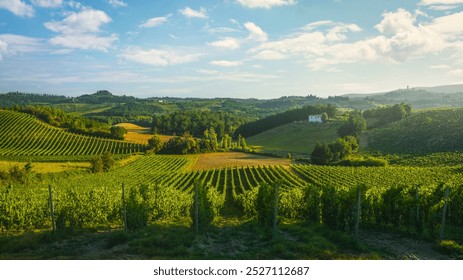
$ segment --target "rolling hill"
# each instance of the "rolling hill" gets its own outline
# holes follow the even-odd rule
[[[128,154],[144,150],[144,145],[137,144],[114,140],[104,139],[80,135],[68,132],[62,129],[54,127],[43,122],[31,115],[7,110],[0,110],[0,157],[16,157],[25,156],[29,157],[42,156],[89,156],[98,155],[108,151],[114,154]]]
[[[380,151],[384,153],[419,153],[417,154],[436,152],[446,152],[463,151],[463,109],[446,109],[418,112],[409,117],[385,127],[373,130],[368,133],[368,149],[375,151]]]
[[[337,128],[342,124],[338,123],[318,124],[312,124],[305,121],[300,121],[276,127],[246,139],[248,146],[257,146],[259,150],[266,153],[270,153],[283,156],[289,153],[296,155],[307,155],[311,153],[314,147],[317,142],[333,142],[337,137]]]

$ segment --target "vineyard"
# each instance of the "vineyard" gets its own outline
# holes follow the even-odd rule
[[[451,152],[463,150],[463,133],[463,109],[444,110],[436,110],[421,112],[417,113],[398,122],[383,128],[375,129],[369,132],[368,143],[369,149],[386,153],[416,153],[420,154],[434,152]]]
[[[193,201],[193,187],[195,183],[206,186],[218,215],[223,214],[254,219],[258,210],[256,206],[257,191],[262,184],[279,185],[278,213],[281,219],[305,220],[324,224],[334,229],[352,233],[356,219],[356,212],[360,213],[358,221],[362,227],[400,228],[406,232],[437,239],[443,225],[442,220],[445,216],[447,228],[463,228],[463,195],[461,170],[457,168],[366,167],[362,168],[346,167],[326,167],[303,165],[294,165],[290,168],[276,165],[229,167],[205,170],[192,170],[195,162],[194,157],[164,156],[151,155],[143,157],[125,166],[103,174],[83,174],[56,176],[36,184],[25,186],[17,185],[0,187],[0,229],[5,232],[13,230],[33,230],[51,227],[48,186],[52,186],[57,227],[74,229],[98,227],[119,228],[123,226],[122,207],[122,186],[125,186],[129,220],[144,217],[142,224],[188,218]],[[361,209],[357,210],[359,196],[361,200]]]
[[[108,151],[114,154],[129,154],[143,151],[145,147],[144,145],[100,138],[84,136],[67,132],[67,131],[45,124],[34,117],[27,114],[12,111],[0,110],[0,157],[7,159],[15,159],[23,157],[32,158],[43,158],[50,157],[54,158],[62,156],[67,158],[72,157],[81,157],[99,155]]]

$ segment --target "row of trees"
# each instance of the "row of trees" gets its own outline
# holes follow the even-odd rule
[[[212,127],[219,138],[223,138],[226,134],[233,135],[236,129],[241,125],[250,120],[248,118],[229,113],[209,111],[191,110],[187,111],[176,111],[170,114],[158,115],[153,116],[153,122],[152,126],[155,133],[175,135],[182,135],[188,132],[191,135],[195,137],[203,137],[204,131]]]
[[[148,145],[151,150],[156,153],[177,154],[192,154],[202,152],[226,151],[232,149],[246,150],[247,146],[245,138],[239,135],[237,140],[233,141],[232,137],[226,134],[218,142],[218,136],[213,127],[211,127],[203,132],[203,138],[196,138],[187,132],[182,136],[175,136],[165,143],[163,143],[159,136],[156,134],[148,141]]]

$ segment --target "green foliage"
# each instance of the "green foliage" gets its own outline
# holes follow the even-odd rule
[[[334,157],[334,156],[328,144],[323,143],[317,143],[314,148],[311,154],[311,159],[312,163],[319,165],[325,165],[332,161]]]
[[[193,206],[191,209],[191,216],[193,223],[193,228],[197,228],[201,232],[205,232],[210,226],[219,213],[221,208],[223,207],[224,201],[220,195],[212,188],[208,186],[201,184],[197,179],[194,183],[194,201]]]
[[[263,227],[268,229],[272,229],[274,222],[277,218],[274,214],[275,200],[278,193],[276,187],[277,181],[273,186],[266,183],[259,184],[256,200],[257,222]]]
[[[106,152],[102,155],[94,158],[90,161],[91,165],[90,169],[92,173],[107,172],[108,172],[115,167],[116,162],[114,159],[112,154],[108,151],[109,152]]]
[[[154,134],[153,137],[148,140],[148,145],[150,149],[156,153],[157,153],[162,150],[163,146],[163,143],[160,137],[156,134]]]
[[[336,162],[335,165],[342,166],[347,166],[358,167],[362,166],[369,167],[383,167],[388,166],[389,162],[385,159],[378,158],[372,157],[367,157],[365,158],[362,157],[358,158],[354,158],[346,159]]]
[[[149,207],[148,203],[149,197],[149,191],[146,185],[131,188],[128,194],[125,204],[126,209],[127,225],[126,225],[128,230],[134,230],[146,228],[148,224],[149,214]]]
[[[111,138],[119,140],[124,140],[124,135],[127,134],[127,130],[125,128],[117,126],[112,126],[110,129]]]
[[[236,114],[229,113],[218,111],[218,112],[202,110],[188,110],[186,111],[177,111],[169,114],[157,115],[153,116],[153,131],[157,131],[158,133],[183,135],[183,134],[188,133],[196,137],[201,137],[204,135],[204,131],[209,130],[213,128],[217,138],[221,138],[226,134],[233,135],[237,127],[249,120],[249,118],[243,117]]]
[[[130,154],[136,152],[143,151],[145,147],[144,145],[106,139],[102,139],[80,135],[72,133],[59,129],[47,125],[30,115],[17,112],[0,110],[0,120],[2,124],[0,127],[0,156],[13,160],[17,157],[36,157],[65,156],[69,157],[76,156],[85,156],[100,155],[109,150],[112,154]]]
[[[326,123],[328,121],[328,117],[329,118],[327,113],[325,112],[324,111],[321,115],[322,122]]]
[[[404,103],[396,104],[392,106],[383,106],[378,108],[367,110],[362,113],[364,118],[374,119],[378,120],[372,125],[368,125],[368,129],[372,129],[386,125],[390,123],[399,121],[404,118],[410,116],[412,111],[411,106]]]
[[[185,136],[179,137],[179,136],[171,138],[168,142],[166,142],[163,149],[162,150],[163,153],[172,154],[191,154],[198,153],[200,150],[200,146],[197,140],[190,135],[188,134],[183,135]]]
[[[345,136],[347,137],[337,139],[332,143],[328,145],[333,155],[333,159],[334,161],[338,160],[342,160],[359,151],[359,146],[355,137],[351,136]]]
[[[319,114],[325,112],[333,117],[336,113],[336,106],[328,106],[318,105],[316,106],[305,106],[299,109],[294,109],[281,113],[269,116],[259,120],[251,122],[246,123],[240,126],[235,132],[235,136],[240,135],[246,137],[250,137],[258,134],[270,129],[286,124],[291,123],[295,121],[302,121],[306,120],[308,115]]]
[[[368,148],[375,151],[379,151],[385,153],[395,153],[418,154],[442,152],[454,152],[463,150],[463,141],[459,141],[463,138],[463,109],[448,109],[442,110],[427,111],[416,113],[395,123],[389,125],[385,127],[372,130],[368,133]]]
[[[344,138],[342,137],[350,136],[359,137],[366,129],[366,122],[361,113],[357,111],[350,113],[349,116],[348,120],[340,127],[339,126],[338,133],[339,137]]]

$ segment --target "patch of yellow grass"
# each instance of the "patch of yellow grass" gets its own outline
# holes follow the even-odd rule
[[[86,169],[90,168],[90,162],[32,162],[32,171],[36,173],[55,173],[60,172]],[[0,170],[7,171],[14,166],[18,166],[19,168],[23,168],[28,163],[24,162],[0,161]]]
[[[227,167],[248,166],[267,165],[271,165],[290,166],[291,161],[287,159],[279,158],[268,157],[260,155],[243,153],[237,152],[224,152],[220,153],[212,153],[200,154],[195,164],[192,168],[192,170],[202,170],[215,169]]]
[[[128,133],[124,135],[124,140],[126,141],[142,144],[148,145],[148,140],[152,138],[153,136],[154,135],[142,133],[129,131]]]
[[[138,131],[136,132],[145,131],[149,131],[150,129],[151,128],[139,126],[135,124],[131,123],[120,123],[115,125],[116,126],[124,128],[128,131]]]

